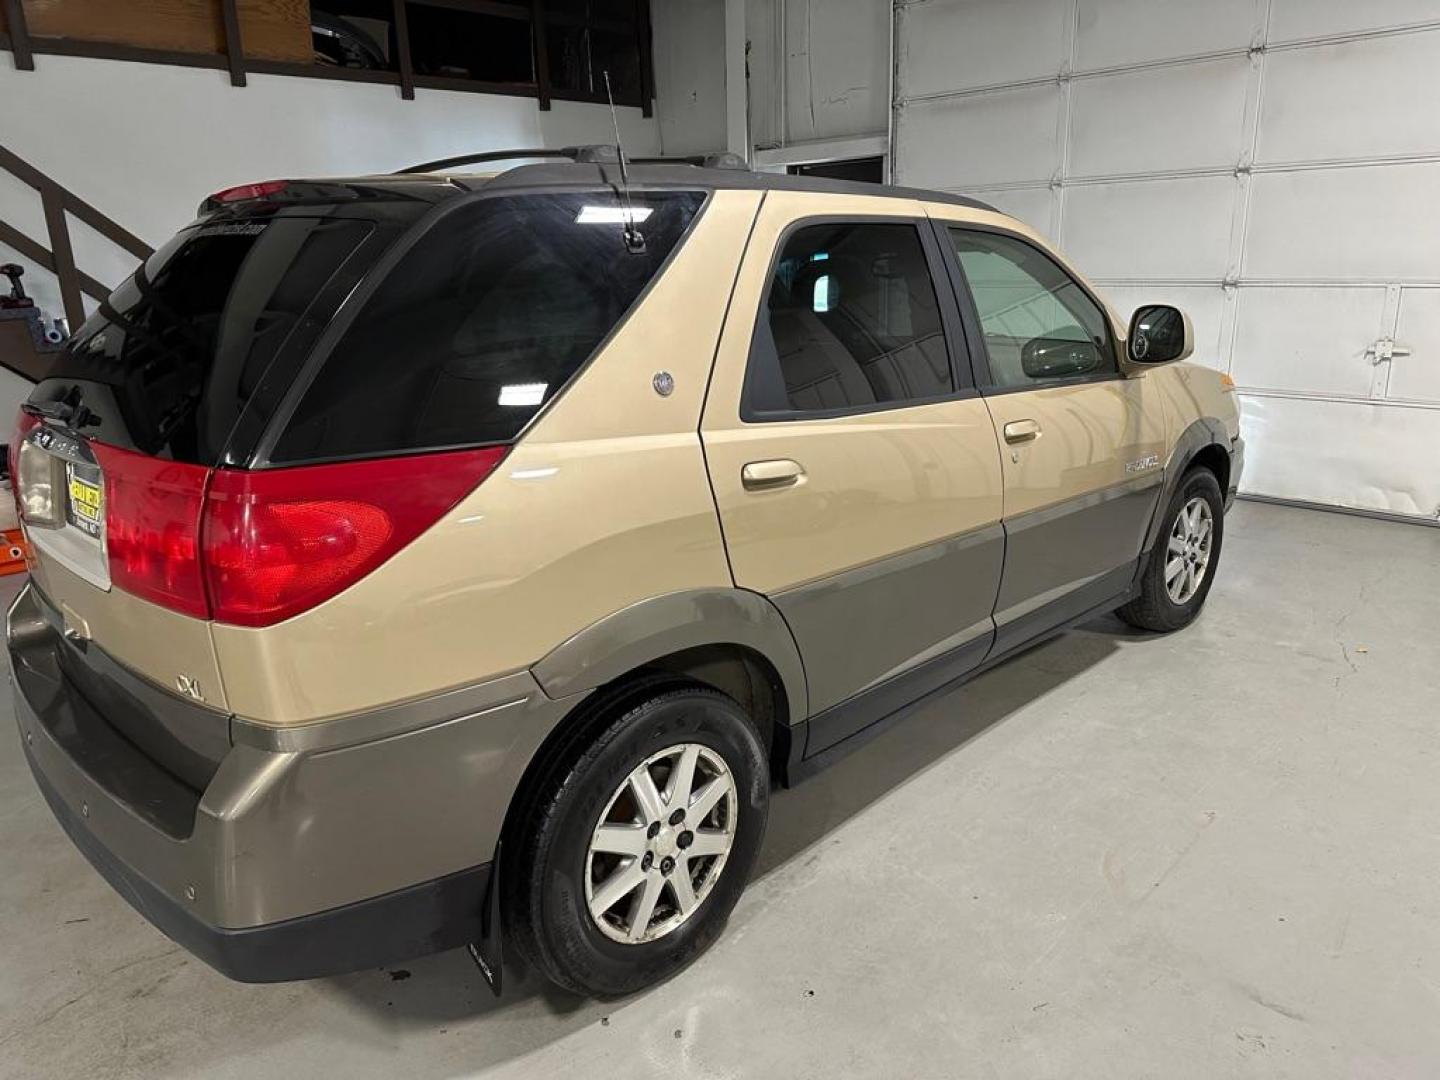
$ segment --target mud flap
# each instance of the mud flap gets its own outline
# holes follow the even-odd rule
[[[502,869],[502,842],[497,842],[481,920],[481,934],[480,939],[467,945],[467,951],[497,998],[501,995],[502,987],[503,955],[500,910],[500,877]]]

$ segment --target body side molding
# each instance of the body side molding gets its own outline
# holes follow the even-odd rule
[[[648,663],[687,648],[716,645],[738,645],[760,654],[776,669],[786,695],[789,724],[800,723],[809,715],[807,685],[799,652],[787,623],[772,603],[760,594],[737,588],[714,588],[671,593],[640,601],[603,618],[569,638],[536,663],[531,670],[546,695],[558,698],[594,689]]]

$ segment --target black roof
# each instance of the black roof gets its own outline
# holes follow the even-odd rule
[[[993,211],[995,207],[966,196],[929,190],[810,176],[666,163],[633,163],[628,166],[629,183],[633,190],[685,188],[707,190],[782,190],[915,199]],[[515,167],[492,177],[449,174],[447,178],[458,186],[472,190],[506,188],[591,188],[600,185],[618,188],[621,180],[618,164],[560,161]]]
[[[622,181],[618,155],[613,145],[553,149],[492,151],[427,162],[390,174],[345,178],[290,179],[280,192],[227,204],[210,197],[200,207],[201,216],[226,217],[273,211],[277,206],[317,203],[384,202],[435,204],[469,190],[591,190],[603,186],[619,192]],[[640,159],[627,162],[631,190],[778,190],[923,200],[997,212],[994,207],[969,197],[945,192],[804,175],[751,171],[740,159],[728,154],[696,159]],[[495,174],[470,174],[448,171],[487,161],[545,158],[541,163],[516,166]]]

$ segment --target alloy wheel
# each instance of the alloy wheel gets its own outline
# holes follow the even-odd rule
[[[722,872],[734,842],[739,807],[735,781],[720,754],[705,745],[686,743],[672,746],[648,758],[625,778],[600,814],[586,854],[585,891],[589,913],[599,930],[617,943],[638,944],[657,940],[681,926],[700,908]]]
[[[1183,605],[1195,596],[1205,578],[1211,559],[1214,524],[1210,505],[1206,499],[1198,496],[1188,501],[1177,517],[1168,540],[1164,576],[1165,586],[1170,599],[1177,605]]]

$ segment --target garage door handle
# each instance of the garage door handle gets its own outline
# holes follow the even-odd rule
[[[1007,443],[1016,444],[1035,440],[1041,433],[1041,428],[1038,422],[1032,419],[1024,419],[1005,423],[1003,430],[1004,438]]]
[[[742,484],[746,490],[753,491],[772,490],[796,485],[802,481],[805,475],[805,470],[798,462],[788,459],[775,459],[749,463],[743,466],[741,476]]]

